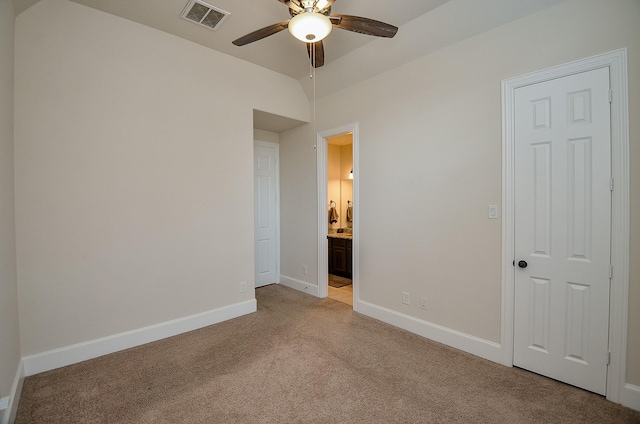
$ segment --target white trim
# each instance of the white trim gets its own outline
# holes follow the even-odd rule
[[[257,146],[275,149],[276,162],[275,171],[275,178],[276,204],[275,203],[276,222],[276,284],[279,284],[279,280],[281,261],[280,243],[281,239],[280,226],[280,171],[280,165],[279,144],[277,143],[254,139],[254,147]],[[254,230],[254,250],[255,248],[255,228]],[[255,212],[255,205],[254,207],[254,214]],[[254,190],[255,192],[255,185]]]
[[[130,331],[36,354],[23,357],[24,365],[24,372],[27,377],[39,373],[95,358],[101,356],[191,331],[251,313],[257,311],[257,304],[256,299],[250,300],[201,313]]]
[[[355,122],[317,133],[317,177],[318,213],[318,297],[325,298],[328,294],[328,244],[327,240],[328,224],[326,217],[327,185],[327,160],[328,138],[348,133],[352,133],[353,165],[353,222],[352,255],[353,306],[353,310],[358,312],[359,286],[359,255],[360,249],[359,242],[360,238],[359,199],[359,122]]]
[[[497,343],[493,342],[422,320],[399,312],[363,301],[359,301],[359,312],[367,316],[371,317],[429,339],[469,353],[494,362],[500,362],[501,358],[501,346]]]
[[[640,386],[636,386],[631,384],[625,384],[621,395],[620,402],[623,405],[640,412]]]
[[[360,282],[359,264],[360,252],[360,218],[359,214],[360,208],[359,184],[360,186],[359,145],[359,125],[356,121],[352,126],[353,160],[353,219],[352,226],[353,230],[352,245],[352,274],[353,296],[354,311],[358,312],[358,306]]]
[[[24,360],[20,359],[12,387],[9,397],[2,400],[7,399],[7,403],[2,418],[2,424],[9,424],[14,422],[17,414],[17,411],[25,376]]]
[[[327,139],[329,136],[322,136],[318,132],[317,137],[316,151],[317,159],[317,193],[318,197],[317,201],[318,213],[318,269],[317,273],[318,297],[324,298],[328,296],[328,242],[326,238],[328,231],[328,223],[326,217],[327,213],[326,208],[326,200],[328,196],[327,179],[327,155],[328,150]]]
[[[502,81],[503,145],[503,206],[502,299],[502,355],[501,362],[510,367],[513,363],[514,297],[514,270],[512,264],[514,257],[514,169],[513,147],[514,139],[514,104],[515,90],[520,87],[605,67],[610,67],[610,80],[613,99],[611,107],[612,176],[616,182],[612,197],[611,261],[614,271],[611,281],[609,348],[611,352],[611,362],[608,369],[607,388],[607,399],[614,402],[625,402],[626,396],[620,395],[629,385],[625,385],[627,337],[629,266],[629,143],[628,120],[627,54],[626,48]]]
[[[297,290],[306,293],[319,297],[319,291],[317,285],[283,275],[280,275],[280,284]]]

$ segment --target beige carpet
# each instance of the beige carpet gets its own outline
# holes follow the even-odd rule
[[[437,423],[640,423],[640,414],[609,402],[599,396],[517,369],[507,368],[449,348],[352,312],[348,305],[329,299],[321,300],[282,286],[269,286],[257,290],[258,312],[254,314],[161,341],[27,378],[19,406],[17,423]]]

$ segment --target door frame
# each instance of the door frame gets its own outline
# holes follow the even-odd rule
[[[255,147],[260,147],[271,148],[275,150],[275,157],[276,161],[275,168],[275,192],[276,200],[275,204],[276,236],[275,245],[276,255],[276,284],[280,284],[280,199],[280,183],[279,166],[280,162],[279,155],[279,144],[262,140],[254,139],[253,150],[254,158],[255,160]],[[254,227],[254,263],[255,265],[256,253],[256,228]],[[255,198],[256,189],[255,180],[255,163],[254,165],[254,200]],[[257,270],[254,266],[254,288],[256,284],[256,280]],[[256,206],[254,203],[254,224],[255,226],[255,218]]]
[[[317,133],[317,142],[316,146],[317,162],[318,223],[318,297],[323,298],[328,297],[328,246],[327,235],[328,231],[327,204],[328,189],[327,174],[328,138],[348,133],[352,133],[353,165],[353,222],[352,255],[353,310],[358,311],[359,287],[359,237],[360,231],[359,226],[360,222],[359,215],[359,122],[354,122],[343,126],[323,131]]]
[[[615,51],[564,64],[502,81],[502,162],[503,166],[502,201],[503,218],[502,223],[502,317],[501,326],[502,364],[513,367],[515,269],[513,265],[515,245],[514,186],[514,128],[515,112],[514,108],[515,90],[521,87],[605,67],[610,68],[612,176],[615,185],[612,192],[611,263],[613,270],[610,289],[609,338],[610,363],[608,367],[606,399],[620,404],[625,387],[628,314],[630,202],[629,189],[629,142],[628,117],[627,50],[621,49]]]

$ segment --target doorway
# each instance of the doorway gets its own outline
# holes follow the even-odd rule
[[[338,294],[335,289],[345,291],[351,289],[351,303],[356,312],[359,286],[358,258],[359,250],[358,190],[359,186],[358,174],[358,123],[353,124],[318,133],[317,140],[318,221],[318,296],[323,298],[327,296],[337,298]],[[329,296],[329,269],[331,265],[334,275],[351,280],[351,284],[331,288],[331,296]],[[345,151],[344,167],[333,165],[330,173],[329,166],[329,156],[339,156],[341,150]],[[343,280],[331,285],[339,285],[346,281]],[[345,140],[352,142],[349,149]]]
[[[328,297],[353,306],[352,264],[353,214],[353,140],[351,132],[327,138],[327,178],[328,232],[327,236],[328,246]]]
[[[575,271],[568,277],[558,278],[564,300],[556,301],[564,318],[557,332],[561,337],[551,342],[549,330],[555,325],[548,321],[553,315],[549,301],[551,294],[551,279],[540,275],[542,271],[530,268],[526,276],[522,271],[528,267],[518,240],[523,226],[529,231],[534,223],[541,223],[554,212],[542,202],[536,212],[538,221],[530,219],[518,212],[522,194],[517,182],[521,162],[518,158],[518,133],[523,131],[517,122],[518,90],[563,79],[598,71],[608,76],[604,93],[606,109],[610,108],[610,128],[606,130],[609,136],[610,171],[604,182],[611,203],[605,225],[610,227],[609,241],[605,242],[610,249],[610,264],[604,277],[599,277],[610,289],[608,298],[604,300],[606,311],[599,319],[601,327],[597,332],[604,332],[608,340],[600,344],[599,353],[588,353],[591,362],[600,361],[605,371],[600,373],[600,387],[595,389],[576,382],[569,382],[606,395],[609,400],[619,402],[624,391],[626,356],[628,267],[629,196],[626,50],[620,50],[503,81],[503,217],[503,273],[502,330],[503,364],[519,366],[517,333],[527,333],[524,341],[528,350],[537,350],[545,356],[543,344],[559,346],[560,360],[576,363],[589,362],[579,357],[589,349],[580,350],[587,339],[571,336],[589,327],[590,311],[595,307],[590,300],[590,287],[577,280]],[[595,154],[588,155],[588,137],[568,135],[564,138],[570,142],[563,151],[582,161],[585,166],[571,168],[571,158],[555,160],[563,165],[562,173],[568,169],[580,173],[592,173],[588,166],[601,167],[590,160]],[[562,98],[568,103],[560,107],[568,116],[587,121],[591,119],[592,104],[588,109],[581,109],[588,97],[596,94],[590,89],[585,90],[568,87]],[[528,98],[527,105],[534,108],[528,116],[543,128],[549,122],[544,112],[552,96],[543,94]],[[587,245],[594,234],[583,233],[578,238],[577,233],[561,235],[562,243],[572,244],[576,254],[572,262],[587,262],[575,248]],[[548,158],[545,141],[525,149],[531,154],[529,165],[544,171],[544,159]],[[542,230],[534,234],[540,243],[540,249],[527,241],[524,246],[535,253],[535,260],[551,255],[544,253],[547,233]],[[530,174],[526,189],[543,199],[544,190],[537,190],[547,182],[542,171],[537,186],[534,174]],[[537,314],[538,321],[527,318],[536,325],[523,328],[517,322],[521,310]],[[565,219],[569,214],[556,215],[555,219],[571,233],[572,229],[583,228],[584,219],[580,218],[581,226],[575,226]],[[582,202],[586,197],[576,196],[559,197],[570,211],[576,212],[575,201]],[[544,373],[552,378],[564,380],[563,374],[552,370]],[[570,177],[568,183],[584,183],[588,179]],[[567,246],[558,248],[566,261]],[[542,366],[543,360],[533,359],[534,366]],[[584,187],[580,191],[590,196],[591,190]],[[584,217],[584,213],[574,213],[573,218]],[[526,287],[515,287],[524,281]],[[525,292],[525,298],[521,298],[518,292]],[[599,177],[595,184],[602,184]]]

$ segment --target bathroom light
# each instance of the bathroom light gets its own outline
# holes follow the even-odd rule
[[[314,43],[320,41],[330,34],[332,28],[332,24],[329,18],[326,16],[316,12],[303,12],[293,17],[290,21],[288,27],[291,34],[296,38],[306,43]]]
[[[348,178],[351,179],[355,178],[353,176],[353,168],[350,173]]]

